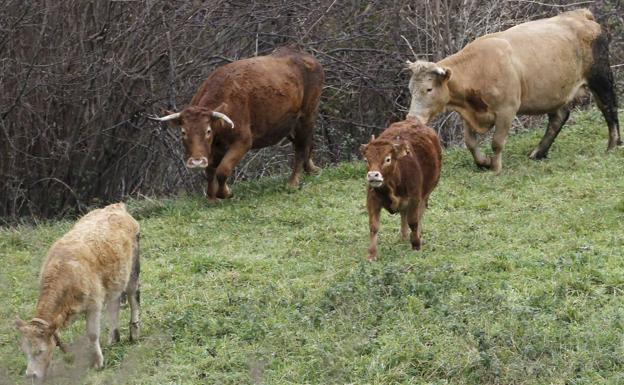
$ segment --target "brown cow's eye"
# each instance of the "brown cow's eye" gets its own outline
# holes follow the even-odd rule
[[[428,88],[427,91],[429,94],[433,89],[432,88]]]
[[[385,159],[385,163],[390,163],[391,161],[391,156],[387,156]]]

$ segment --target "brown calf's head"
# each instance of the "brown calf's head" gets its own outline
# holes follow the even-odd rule
[[[377,139],[373,136],[368,144],[361,145],[360,150],[367,163],[368,170],[367,175],[367,180],[370,187],[377,188],[382,187],[395,172],[397,165],[397,160],[405,156],[409,153],[409,148],[407,143],[399,139],[395,142],[391,142],[383,139]]]
[[[226,108],[223,104],[215,110],[211,110],[207,108],[195,106],[188,107],[180,112],[172,113],[167,112],[167,116],[155,119],[161,121],[169,121],[172,126],[180,128],[185,149],[186,159],[186,166],[189,168],[204,168],[208,167],[211,161],[211,148],[214,137],[215,130],[221,125],[229,129],[234,129],[234,124],[228,116],[217,110],[222,110]]]
[[[448,81],[451,76],[451,69],[440,67],[436,63],[420,61],[413,62],[407,61],[408,68],[413,72],[409,82],[409,88],[411,95],[411,103],[407,117],[414,117],[420,120],[423,124],[427,124],[431,119],[444,110],[450,99],[450,95],[448,87]]]
[[[29,322],[25,322],[18,317],[15,322],[16,328],[21,332],[22,336],[21,348],[26,355],[28,360],[26,372],[26,377],[34,380],[42,380],[45,378],[56,344],[57,336],[54,331],[46,321],[35,318]]]

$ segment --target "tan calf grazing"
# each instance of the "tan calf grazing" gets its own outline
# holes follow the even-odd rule
[[[446,108],[458,112],[464,120],[464,140],[478,166],[488,168],[497,173],[502,169],[502,153],[512,121],[517,114],[548,114],[549,122],[544,137],[530,155],[533,160],[546,157],[551,145],[569,116],[569,103],[587,87],[591,90],[609,128],[608,150],[621,144],[617,111],[617,103],[612,72],[609,63],[608,40],[589,10],[580,9],[560,14],[555,17],[523,23],[507,30],[480,37],[457,53],[436,63],[420,61],[407,63],[412,72],[409,86],[412,98],[408,116],[416,117],[426,123]],[[476,134],[484,133],[496,126],[492,141],[493,157],[486,157],[479,151]]]
[[[373,137],[369,143],[361,146],[360,150],[367,162],[368,168],[367,178],[368,182],[367,208],[369,215],[370,241],[368,252],[369,262],[377,259],[377,236],[379,228],[381,207],[392,213],[401,213],[401,234],[403,239],[407,239],[411,232],[410,240],[413,249],[419,250],[421,246],[422,217],[428,202],[429,195],[438,183],[441,166],[441,146],[437,134],[430,128],[425,126],[415,118],[390,125],[377,139]]]
[[[88,339],[91,343],[93,364],[97,368],[103,367],[103,357],[99,343],[101,311],[106,304],[110,320],[110,343],[119,342],[118,320],[121,293],[126,291],[131,309],[130,340],[137,340],[139,332],[139,223],[127,213],[123,202],[92,211],[80,219],[69,232],[53,244],[48,253],[40,274],[40,293],[35,317],[28,322],[17,318],[16,326],[22,335],[22,348],[28,359],[26,376],[35,379],[44,379],[56,344],[63,350],[58,331],[70,323],[74,315],[86,313]]]

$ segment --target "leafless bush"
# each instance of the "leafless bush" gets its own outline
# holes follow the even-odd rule
[[[160,114],[163,108],[176,109],[188,103],[201,81],[217,66],[245,57],[270,53],[275,47],[294,42],[318,57],[325,69],[327,78],[317,128],[317,159],[324,164],[353,159],[359,144],[391,123],[404,117],[408,105],[407,74],[403,67],[404,60],[417,57],[438,60],[456,51],[479,35],[503,29],[527,20],[549,16],[581,5],[589,6],[612,33],[612,64],[624,63],[624,11],[619,1],[571,2],[548,0],[424,0],[344,1],[326,0],[306,1],[292,0],[242,1],[230,0],[188,1],[124,0],[114,1],[69,1],[0,0],[0,151],[0,218],[14,219],[24,215],[49,216],[79,211],[90,205],[138,194],[159,195],[200,188],[202,176],[189,173],[183,166],[178,133],[146,120],[145,114]],[[234,176],[240,180],[285,170],[291,150],[286,145],[249,154]],[[435,125],[446,144],[460,141],[457,118],[444,116]],[[621,86],[624,66],[615,68]]]

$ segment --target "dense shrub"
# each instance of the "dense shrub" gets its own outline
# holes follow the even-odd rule
[[[479,35],[503,29],[523,21],[549,16],[570,8],[565,1],[471,0],[300,1],[296,0],[240,1],[229,0],[193,1],[63,1],[3,0],[0,21],[0,215],[8,221],[25,215],[48,216],[78,211],[99,201],[113,201],[127,196],[168,194],[182,189],[199,190],[202,176],[184,170],[178,133],[146,120],[146,114],[158,114],[165,108],[176,109],[186,105],[202,80],[217,66],[245,57],[270,53],[276,46],[294,42],[317,56],[325,68],[327,77],[318,124],[316,157],[322,165],[354,158],[359,143],[405,115],[408,100],[403,62],[416,56],[436,60],[456,51]],[[612,34],[612,64],[624,63],[624,6],[618,1],[574,2],[573,7],[587,4]],[[251,153],[240,166],[233,178],[243,179],[282,171],[289,166],[290,146],[282,146]],[[446,144],[460,140],[457,117],[445,116],[435,124]],[[623,66],[615,67],[621,90]]]

